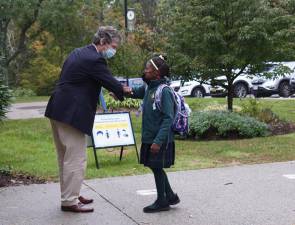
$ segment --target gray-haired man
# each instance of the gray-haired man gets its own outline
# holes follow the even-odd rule
[[[112,75],[107,66],[106,59],[114,56],[121,40],[119,33],[112,27],[100,27],[94,36],[93,43],[84,47],[73,50],[69,55],[65,61],[61,73],[60,78],[46,108],[45,116],[49,118],[52,126],[53,136],[57,152],[60,178],[61,200],[61,210],[75,212],[93,212],[93,208],[87,208],[83,206],[94,201],[80,196],[80,191],[84,177],[87,162],[86,157],[86,145],[85,134],[91,135],[99,94],[102,86],[108,90],[114,93],[119,100],[123,101],[123,90],[122,86]]]

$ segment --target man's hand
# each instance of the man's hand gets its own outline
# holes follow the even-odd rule
[[[160,148],[161,146],[155,143],[153,143],[150,148],[150,149],[153,154],[157,154],[160,150]]]
[[[133,94],[132,89],[132,88],[127,86],[123,86],[123,90],[124,94],[132,95]]]
[[[109,95],[113,97],[116,101],[118,100],[117,96],[112,92],[110,92]]]

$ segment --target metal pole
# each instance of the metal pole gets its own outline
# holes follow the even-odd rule
[[[128,30],[127,32],[128,27],[127,22],[128,22],[127,19],[127,10],[128,8],[127,3],[128,5],[127,0],[124,0],[124,10],[125,26],[125,39],[127,42],[128,34]],[[127,86],[129,86],[129,78],[127,73],[126,76]],[[126,60],[125,58],[124,60]]]
[[[127,35],[127,0],[124,0],[124,10],[125,24],[125,31]]]

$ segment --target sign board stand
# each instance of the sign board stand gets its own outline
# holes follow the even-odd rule
[[[89,147],[93,146],[94,155],[97,169],[99,169],[99,164],[97,154],[97,149],[102,149],[116,147],[121,147],[120,156],[120,162],[123,156],[124,146],[135,146],[138,163],[139,161],[139,156],[135,138],[133,130],[133,126],[131,121],[130,112],[119,112],[117,113],[102,113],[96,114],[93,127],[91,138],[92,143],[87,145]]]

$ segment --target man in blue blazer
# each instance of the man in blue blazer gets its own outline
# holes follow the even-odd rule
[[[107,65],[106,59],[113,57],[120,42],[121,38],[117,30],[112,27],[100,27],[94,36],[93,43],[87,46],[73,50],[65,61],[61,73],[60,78],[50,98],[46,109],[45,116],[49,118],[52,126],[54,140],[57,152],[59,168],[61,195],[61,210],[75,212],[93,212],[93,208],[86,208],[84,205],[94,201],[80,196],[80,191],[84,178],[87,160],[86,159],[86,141],[85,134],[91,135],[101,86],[114,93],[119,100],[123,101],[123,86],[112,75]]]

